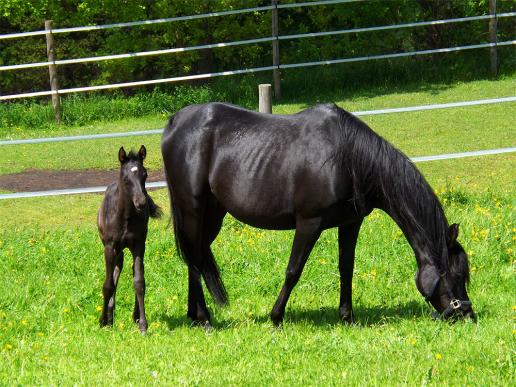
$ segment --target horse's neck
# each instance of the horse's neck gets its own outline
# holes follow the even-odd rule
[[[117,184],[117,194],[116,198],[117,202],[117,213],[118,217],[122,219],[126,219],[130,218],[133,213],[135,212],[135,208],[133,203],[127,192],[126,193],[122,185],[119,180]]]
[[[418,259],[433,261],[440,260],[446,245],[445,238],[447,225],[447,221],[437,198],[425,181],[421,180],[418,187],[409,187],[407,183],[401,183],[396,190],[400,194],[396,197],[385,200],[386,204],[382,209],[390,215],[395,221],[403,232]]]

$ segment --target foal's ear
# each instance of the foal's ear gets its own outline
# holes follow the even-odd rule
[[[459,226],[456,222],[449,227],[449,228],[447,232],[447,244],[449,248],[453,246],[457,239],[459,231]]]
[[[124,163],[127,161],[127,156],[126,152],[122,146],[119,150],[118,155],[119,162],[123,164]]]
[[[145,159],[146,155],[146,149],[144,145],[141,145],[139,152],[139,156],[142,161]]]
[[[431,297],[434,293],[439,282],[440,277],[436,269],[433,265],[425,265],[417,272],[416,277],[416,285],[421,294],[427,299]]]

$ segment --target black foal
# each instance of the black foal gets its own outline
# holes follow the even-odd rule
[[[145,313],[144,300],[145,289],[144,268],[144,256],[149,217],[157,218],[161,216],[161,210],[153,201],[145,189],[145,181],[148,175],[142,163],[146,156],[146,148],[142,145],[138,153],[131,152],[127,154],[122,146],[119,151],[118,158],[121,164],[119,179],[107,187],[103,201],[98,213],[97,222],[100,237],[104,245],[104,250],[106,269],[106,276],[103,286],[103,294],[104,302],[100,322],[101,326],[112,325],[117,283],[123,267],[123,251],[126,247],[130,250],[133,257],[133,273],[135,293],[135,304],[133,314],[133,319],[138,325],[141,332],[145,334],[148,326]]]

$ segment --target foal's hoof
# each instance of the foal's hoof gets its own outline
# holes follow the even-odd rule
[[[101,328],[104,327],[112,327],[113,325],[113,319],[109,319],[105,317],[101,317],[99,320],[99,324]]]
[[[141,334],[144,335],[147,333],[148,328],[148,324],[146,320],[141,320],[137,319],[136,322],[137,323]]]

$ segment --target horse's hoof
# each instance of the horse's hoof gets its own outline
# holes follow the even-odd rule
[[[277,316],[273,314],[271,314],[271,320],[274,326],[276,327],[280,327],[282,325],[283,321],[283,315],[279,316]]]
[[[343,323],[349,325],[353,325],[355,324],[355,320],[353,315],[351,314],[347,314],[345,315],[341,315],[340,318]]]
[[[209,321],[207,321],[204,323],[204,327],[205,333],[211,333],[214,329],[212,325],[211,325]]]

